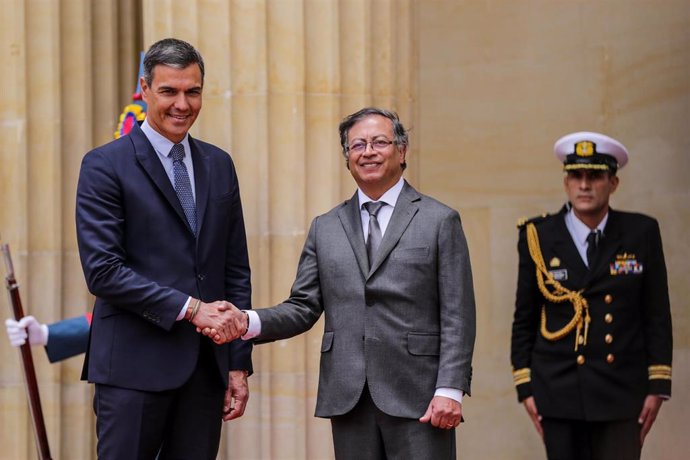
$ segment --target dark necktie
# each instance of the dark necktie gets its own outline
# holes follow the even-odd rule
[[[374,258],[381,242],[382,238],[381,228],[377,219],[377,214],[385,203],[383,202],[368,202],[363,205],[369,214],[368,236],[366,245],[370,268],[373,264]]]
[[[599,241],[601,237],[601,230],[592,230],[587,237],[587,255],[588,265],[589,269],[592,269],[596,261],[596,253]]]
[[[179,199],[190,227],[195,236],[197,231],[197,220],[196,209],[190,181],[187,169],[183,161],[185,154],[183,144],[175,144],[172,148],[169,155],[173,162],[173,167],[174,187]]]

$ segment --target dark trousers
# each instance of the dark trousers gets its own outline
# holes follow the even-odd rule
[[[96,426],[98,439],[97,450],[99,460],[122,460],[215,459],[219,448],[225,390],[210,346],[204,344],[194,373],[186,383],[178,389],[160,392],[149,392],[96,384],[94,404],[97,420]]]
[[[379,410],[374,403],[366,385],[358,404],[347,414],[331,418],[335,455],[336,460],[425,460],[455,460],[456,454],[455,429],[447,430],[436,428],[428,423],[421,423],[417,420],[390,416]]]
[[[549,418],[545,418],[541,421],[544,432],[544,439],[548,460],[639,460],[641,455],[640,432],[641,427],[635,419],[606,422],[589,422]]]

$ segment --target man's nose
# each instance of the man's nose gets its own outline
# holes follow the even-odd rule
[[[373,141],[369,141],[371,142],[366,142],[365,146],[365,150],[364,153],[367,154],[371,154],[375,152]]]
[[[588,175],[584,174],[583,174],[581,178],[579,180],[579,187],[582,189],[589,189],[591,185],[591,180]]]
[[[180,92],[176,97],[174,103],[175,108],[182,110],[186,110],[189,106],[189,103],[186,95],[182,92]]]

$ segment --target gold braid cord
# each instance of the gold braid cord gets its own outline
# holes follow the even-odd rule
[[[562,339],[576,328],[575,343],[575,351],[578,350],[580,337],[582,337],[582,344],[586,345],[590,319],[587,299],[582,296],[581,291],[574,291],[567,289],[560,284],[546,268],[542,253],[536,228],[533,223],[529,223],[526,227],[528,248],[532,259],[536,266],[537,283],[540,291],[547,300],[553,303],[560,303],[568,301],[572,304],[574,312],[572,319],[562,329],[552,332],[547,330],[546,323],[546,311],[543,305],[541,312],[541,326],[540,331],[545,340],[556,341]],[[550,291],[547,285],[551,287]]]

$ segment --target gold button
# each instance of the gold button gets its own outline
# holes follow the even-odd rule
[[[580,365],[583,365],[585,362],[585,357],[582,355],[578,355],[577,359],[577,363]]]
[[[612,323],[613,319],[613,318],[612,314],[608,313],[607,313],[604,318],[605,322],[608,323]]]
[[[582,345],[584,342],[584,336],[580,335],[578,338],[578,344]]]
[[[609,364],[614,362],[615,358],[613,354],[608,354],[606,358],[607,363],[609,363]]]
[[[613,297],[609,294],[607,294],[604,298],[605,303],[607,304],[611,304],[613,301]]]
[[[605,337],[605,343],[607,344],[611,344],[613,340],[613,338],[611,334],[606,334]]]

